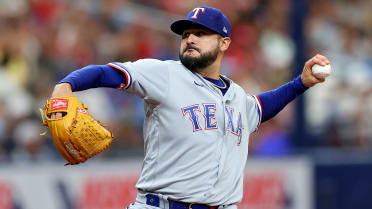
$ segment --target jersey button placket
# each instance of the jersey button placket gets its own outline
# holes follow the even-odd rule
[[[226,130],[227,125],[226,122],[226,114],[225,110],[226,106],[226,103],[224,99],[222,99],[222,106],[223,110],[222,108],[223,114],[223,124],[224,122],[223,130],[223,134],[226,138],[227,131]]]

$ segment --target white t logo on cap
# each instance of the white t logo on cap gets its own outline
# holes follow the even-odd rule
[[[205,12],[205,8],[203,8],[197,7],[199,8],[195,8],[193,9],[194,15],[193,14],[192,19],[196,19],[199,17],[197,17],[200,12],[200,11],[204,13]]]

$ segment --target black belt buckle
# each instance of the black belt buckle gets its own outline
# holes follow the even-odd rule
[[[169,201],[169,209],[216,209],[215,207],[213,208],[207,205],[200,204],[194,203],[187,203],[181,202],[170,200]]]

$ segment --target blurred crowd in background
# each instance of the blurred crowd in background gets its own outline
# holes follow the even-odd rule
[[[247,93],[255,94],[275,88],[294,78],[293,64],[296,53],[295,43],[291,36],[291,0],[257,0],[203,1],[163,0],[158,1],[142,0],[11,0],[0,0],[0,161],[7,162],[29,161],[36,162],[61,159],[49,135],[45,136],[39,134],[47,129],[42,127],[39,109],[50,95],[55,84],[70,72],[90,64],[104,64],[114,61],[122,62],[133,61],[141,58],[178,59],[180,37],[172,33],[169,28],[170,24],[178,18],[183,17],[193,8],[204,4],[219,8],[228,16],[232,25],[232,44],[224,60],[222,72],[244,88]],[[306,129],[310,136],[316,138],[310,148],[319,147],[348,148],[364,149],[372,147],[372,68],[372,2],[367,0],[308,0],[305,27],[306,53],[307,59],[319,52],[331,60],[333,73],[326,82],[317,86],[305,93]],[[99,157],[111,158],[141,155],[143,151],[142,134],[143,110],[142,100],[137,97],[115,89],[100,88],[77,93],[78,98],[89,105],[91,113],[105,124],[115,134],[115,142]],[[278,116],[262,125],[259,130],[251,136],[250,146],[250,155],[282,155],[291,154],[296,148],[291,143],[290,134],[293,130],[294,117],[296,113],[294,103],[290,103]]]

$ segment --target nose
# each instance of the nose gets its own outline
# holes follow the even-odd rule
[[[188,34],[190,35],[186,38],[186,42],[189,46],[191,44],[195,44],[196,40],[197,40],[197,36],[191,33],[192,34]]]

